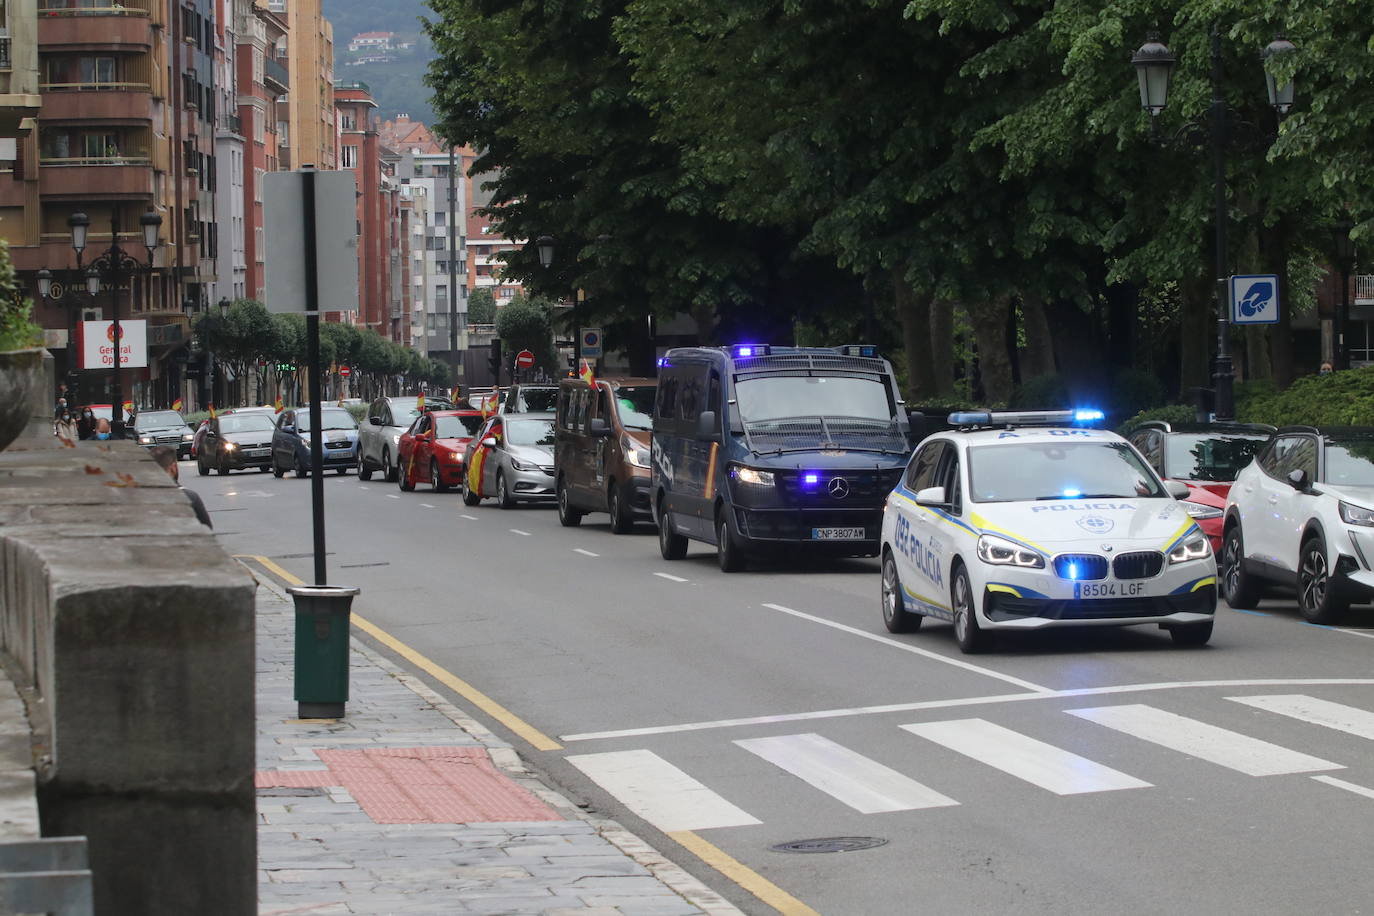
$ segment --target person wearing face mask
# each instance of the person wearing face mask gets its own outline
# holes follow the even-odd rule
[[[95,433],[96,421],[92,409],[88,407],[83,409],[77,423],[77,429],[78,435],[81,440],[85,440],[93,438]]]
[[[64,408],[56,420],[54,427],[54,433],[57,437],[69,441],[76,441],[79,437],[77,423],[68,410]]]
[[[111,426],[108,420],[101,418],[96,422],[94,438],[98,440],[108,440],[112,438]]]

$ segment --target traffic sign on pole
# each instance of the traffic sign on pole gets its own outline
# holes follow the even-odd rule
[[[601,328],[584,328],[581,332],[581,357],[589,359],[603,357],[603,333]]]
[[[1234,275],[1229,278],[1231,317],[1232,324],[1246,325],[1253,324],[1274,324],[1280,320],[1279,284],[1277,275]]]
[[[340,376],[346,379],[350,377],[351,373],[350,367],[346,365],[341,365],[338,370]]]
[[[515,367],[522,369],[527,369],[533,367],[535,362],[534,354],[528,350],[522,350],[517,355],[515,359]]]

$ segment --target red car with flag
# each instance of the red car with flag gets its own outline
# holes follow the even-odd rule
[[[400,437],[397,449],[398,484],[401,490],[409,492],[420,482],[428,482],[435,491],[443,491],[464,484],[464,453],[470,441],[478,432],[484,420],[482,411],[467,409],[423,411]]]

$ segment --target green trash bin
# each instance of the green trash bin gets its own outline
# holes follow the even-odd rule
[[[300,718],[339,718],[343,716],[349,692],[349,651],[351,602],[361,589],[353,587],[318,586],[297,586],[286,589],[294,598],[296,612],[294,674],[294,694]]]

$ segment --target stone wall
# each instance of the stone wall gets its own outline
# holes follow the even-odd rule
[[[141,448],[130,442],[60,444],[36,421],[31,434],[0,453],[0,646],[10,658],[10,672],[26,695],[34,739],[40,822],[43,836],[87,836],[97,912],[104,916],[205,913],[245,916],[256,912],[254,752],[254,584],[195,519],[186,497]]]

